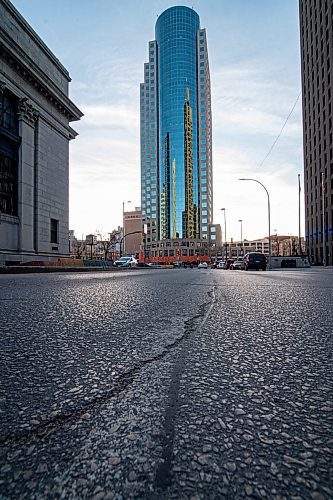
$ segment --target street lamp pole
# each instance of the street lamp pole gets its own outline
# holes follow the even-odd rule
[[[227,242],[226,225],[226,210],[225,208],[221,208],[221,212],[222,210],[224,214],[224,227],[225,243],[225,259],[227,259],[228,255],[227,246]]]
[[[241,247],[242,255],[244,254],[243,245],[243,239],[242,224],[243,220],[239,220],[239,221],[241,224]]]
[[[129,199],[127,202],[125,201],[122,202],[123,208],[123,235],[125,235],[125,220],[124,216],[125,208],[125,203],[131,203],[131,202]],[[121,245],[120,248],[120,257],[122,257],[122,246],[125,254],[125,239],[121,248]]]
[[[322,199],[322,228],[323,248],[323,266],[326,266],[326,245],[325,224],[325,189],[324,174],[322,171],[321,178]]]
[[[300,201],[301,189],[300,178],[300,174],[298,174],[298,221],[299,225],[298,230],[298,253],[301,257],[302,253],[301,234],[301,212]]]
[[[245,181],[251,181],[255,182],[259,184],[263,187],[266,192],[268,200],[268,230],[269,250],[269,256],[268,269],[272,268],[271,267],[271,233],[270,224],[271,226],[270,217],[270,199],[268,191],[264,185],[259,181],[255,179],[249,178],[242,178],[238,180]]]

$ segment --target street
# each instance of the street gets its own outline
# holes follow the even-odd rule
[[[333,497],[333,393],[332,389],[333,269],[314,269],[261,272],[185,269],[132,270],[120,272],[0,275],[1,338],[0,433],[0,498],[82,498],[105,499],[148,498],[199,499],[225,498],[328,499]]]

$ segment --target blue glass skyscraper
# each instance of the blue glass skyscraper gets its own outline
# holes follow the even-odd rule
[[[210,231],[215,231],[212,222],[212,148],[210,79],[206,35],[205,30],[200,28],[199,16],[193,9],[181,6],[169,8],[160,15],[155,26],[155,40],[149,42],[149,61],[144,66],[144,81],[140,89],[141,132],[141,186],[143,223],[145,228],[145,248],[147,257],[170,257],[181,256],[190,258],[198,254],[197,247],[201,247],[200,256],[211,238]]]

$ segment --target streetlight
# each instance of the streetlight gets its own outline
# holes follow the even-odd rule
[[[270,199],[269,194],[265,186],[259,181],[255,179],[249,178],[241,178],[240,181],[251,181],[255,182],[259,184],[263,187],[266,192],[268,200],[268,230],[269,250],[269,256],[268,269],[270,269],[271,263],[271,240],[270,221]]]
[[[123,231],[123,235],[125,235],[125,220],[124,215],[125,207],[125,203],[130,203],[132,202],[129,200],[126,202],[127,201],[123,201]],[[122,257],[122,250],[120,246],[120,257]],[[123,248],[125,254],[125,239],[124,241]]]
[[[244,254],[243,245],[243,239],[242,224],[243,220],[242,219],[237,221],[241,223],[241,245],[242,255]]]
[[[224,229],[225,239],[225,259],[227,259],[227,243],[226,226],[226,210],[225,208],[221,208],[221,211],[225,212],[224,213],[224,227],[225,231]]]

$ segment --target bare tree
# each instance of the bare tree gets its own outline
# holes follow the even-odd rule
[[[102,250],[104,254],[104,260],[107,260],[109,252],[115,249],[117,244],[120,240],[120,235],[118,231],[115,230],[111,233],[104,234],[100,232],[96,232],[97,236],[97,243],[100,247]]]
[[[81,241],[76,238],[74,238],[73,250],[74,252],[75,257],[81,259],[84,253],[85,253],[86,247],[85,243]]]

